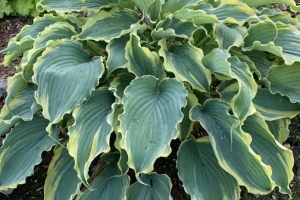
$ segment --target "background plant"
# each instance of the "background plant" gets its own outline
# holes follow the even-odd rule
[[[171,182],[167,176],[153,172],[153,164],[158,157],[168,156],[171,151],[169,144],[172,139],[179,138],[182,142],[178,154],[177,165],[179,176],[187,193],[194,199],[239,199],[240,191],[239,185],[245,186],[250,193],[267,194],[278,186],[281,193],[292,195],[288,185],[293,177],[292,169],[293,161],[292,152],[281,145],[289,134],[288,127],[291,118],[300,113],[299,66],[299,21],[287,13],[265,6],[269,1],[201,1],[197,0],[171,1],[152,0],[146,1],[134,1],[104,0],[96,2],[88,0],[83,2],[74,0],[64,1],[45,0],[38,3],[37,10],[56,13],[35,18],[33,25],[24,27],[2,52],[7,54],[3,64],[8,65],[14,58],[23,53],[23,57],[18,73],[8,81],[6,104],[1,111],[0,136],[9,130],[0,152],[0,190],[7,190],[25,182],[25,178],[33,173],[33,166],[41,161],[41,152],[54,148],[54,156],[49,168],[44,191],[46,199],[94,199],[98,198],[123,199],[148,199],[151,195],[155,199],[170,199]],[[209,135],[205,137],[197,138],[190,134],[195,121],[199,121]],[[129,186],[129,177],[127,173],[129,168],[134,169],[137,182]],[[92,174],[88,173],[93,160],[101,153],[101,157]],[[114,152],[110,151],[109,139],[115,131]],[[273,1],[272,3],[284,3],[297,10],[293,1]],[[81,12],[87,10],[87,17]]]
[[[35,7],[36,3],[40,0],[25,0],[27,1],[21,0],[0,0],[0,18],[4,18],[4,14],[13,16],[17,15],[26,16],[30,16],[35,17],[39,15],[39,13],[36,9]]]

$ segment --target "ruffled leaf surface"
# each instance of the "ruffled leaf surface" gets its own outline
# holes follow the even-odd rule
[[[228,104],[216,99],[212,99],[206,101],[202,107],[198,105],[191,110],[191,118],[200,122],[209,135],[210,140],[215,154],[221,167],[235,178],[240,185],[244,185],[248,190],[249,192],[254,193],[266,194],[274,189],[274,182],[271,180],[272,170],[270,166],[266,166],[261,160],[260,156],[254,153],[250,146],[251,140],[251,136],[243,132],[240,127],[236,127],[237,121],[236,119],[228,114]]]
[[[65,40],[54,43],[44,51],[42,56],[38,59],[33,68],[34,73],[33,80],[38,86],[38,89],[35,94],[36,101],[43,107],[43,116],[51,122],[49,123],[56,123],[60,121],[65,113],[69,113],[78,105],[79,105],[89,96],[91,91],[95,88],[98,83],[98,79],[103,75],[104,68],[99,57],[95,57],[90,61],[88,52],[82,49],[81,44],[75,41],[68,40]]]
[[[116,153],[111,153],[105,154],[101,156],[100,160],[93,170],[91,177],[89,180],[92,190],[85,189],[77,195],[76,200],[104,199],[105,200],[123,200],[126,195],[126,190],[129,185],[129,175],[121,175],[121,171],[118,167],[118,162],[120,158],[120,154]]]
[[[202,50],[194,46],[187,42],[181,45],[172,45],[168,49],[167,45],[166,40],[162,40],[158,43],[161,47],[159,53],[164,59],[164,66],[167,71],[173,72],[178,79],[182,81],[186,81],[190,83],[194,89],[198,90],[202,92],[209,92],[209,87],[211,80],[210,71],[205,68],[202,63],[203,54]]]
[[[121,123],[120,127],[120,131],[122,134],[121,147],[127,151],[128,157],[128,165],[136,171],[136,173],[148,173],[152,171],[154,162],[158,157],[164,157],[170,154],[171,150],[169,145],[171,140],[177,137],[177,131],[176,126],[182,119],[181,108],[185,106],[187,93],[182,83],[175,79],[165,79],[160,82],[155,77],[149,76],[143,76],[132,81],[125,91],[125,97],[123,100],[124,110],[123,114],[119,117]]]
[[[74,125],[70,127],[68,133],[70,137],[69,142],[67,146],[70,155],[75,159],[75,163],[74,168],[77,172],[78,176],[87,187],[89,187],[88,181],[88,173],[91,162],[95,159],[96,156],[103,152],[108,152],[110,148],[109,145],[109,141],[110,135],[112,131],[112,124],[113,116],[109,116],[113,113],[112,105],[115,101],[115,97],[113,95],[105,86],[94,91],[92,94],[83,105],[76,108],[73,112],[73,116],[75,119]]]
[[[49,150],[55,143],[53,139],[49,137],[45,129],[49,122],[41,116],[35,115],[31,121],[18,123],[7,136],[4,141],[3,145],[0,149],[0,190],[6,190],[9,188],[16,188],[18,184],[24,184],[27,176],[34,174],[33,167],[42,161],[41,154],[44,150]],[[16,170],[15,166],[23,166],[18,168]]]
[[[141,199],[149,200],[152,199],[164,199],[169,200],[167,199],[172,199],[170,192],[171,192],[171,181],[169,177],[167,175],[163,174],[158,174],[154,172],[153,173],[147,174],[142,174],[140,178],[140,180],[145,184],[143,184],[139,182],[138,181],[131,185],[127,190],[127,195],[128,200]]]
[[[265,117],[265,119],[270,121],[287,117],[292,118],[299,114],[300,110],[300,103],[297,103],[291,104],[290,100],[286,97],[282,96],[279,94],[273,94],[267,89],[265,89],[259,88],[255,97],[253,100],[254,105],[257,111]]]
[[[141,47],[140,40],[140,38],[134,34],[130,34],[130,39],[126,46],[126,51],[125,56],[128,61],[128,70],[134,74],[138,77],[140,77],[144,75],[151,75],[161,80],[164,78],[165,74],[164,70],[163,65],[158,54],[155,52],[151,52],[148,48],[144,47]]]
[[[180,178],[183,182],[183,185],[187,193],[191,195],[191,199],[207,200],[208,199],[239,199],[240,193],[240,189],[238,184],[236,180],[229,174],[221,168],[215,155],[208,137],[204,137],[197,140],[191,139],[184,141],[181,145],[178,154],[177,166],[178,170],[178,174]]]
[[[143,25],[139,25],[139,15],[135,12],[129,9],[120,9],[116,7],[108,11],[103,10],[98,13],[92,17],[89,18],[86,23],[82,28],[82,32],[77,36],[78,39],[83,40],[87,40],[91,39],[92,40],[110,42],[112,39],[117,38],[128,33],[132,32],[133,30],[146,29],[147,26]]]
[[[263,161],[266,165],[270,165],[272,169],[272,179],[279,188],[280,192],[285,194],[289,194],[291,197],[291,191],[289,188],[289,184],[292,180],[294,176],[292,169],[293,168],[294,160],[292,151],[287,149],[277,142],[274,137],[269,130],[267,125],[264,121],[263,115],[256,113],[248,117],[244,123],[242,127],[243,130],[251,135],[252,141],[250,145],[254,152],[260,155]]]
[[[269,130],[273,135],[277,141],[281,144],[286,140],[290,133],[289,126],[291,122],[289,118],[284,118],[280,119],[271,121],[266,121],[266,123],[268,126]]]
[[[300,103],[300,92],[299,88],[300,82],[300,63],[294,63],[293,65],[289,66],[283,65],[285,66],[272,66],[268,75],[267,79],[270,83],[270,89],[271,93],[278,93],[289,98],[292,103]]]
[[[61,145],[57,145],[54,150],[54,156],[52,159],[48,168],[45,184],[44,194],[47,198],[52,199],[61,199],[72,200],[75,196],[80,190],[81,181],[77,176],[77,174],[73,167],[74,165],[74,159],[69,154],[68,150]]]
[[[75,11],[77,12],[85,10],[97,12],[98,11],[103,7],[108,7],[112,5],[117,4],[121,1],[119,0],[83,0],[85,1],[79,0],[43,0],[37,4],[37,8],[39,12],[46,11],[52,11],[61,12],[63,13]]]

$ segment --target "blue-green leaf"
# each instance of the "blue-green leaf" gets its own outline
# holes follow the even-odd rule
[[[193,108],[190,113],[191,119],[199,121],[204,128],[208,133],[214,152],[222,168],[230,174],[238,181],[239,185],[243,185],[252,193],[266,194],[273,190],[275,185],[271,179],[272,171],[270,166],[266,166],[261,160],[260,156],[254,153],[250,146],[251,140],[251,136],[243,132],[240,127],[235,127],[238,121],[233,117],[228,114],[229,105],[217,99],[211,99],[206,101],[202,107],[198,105]]]
[[[158,43],[161,47],[159,54],[164,57],[164,66],[167,71],[173,72],[178,79],[182,81],[186,81],[190,83],[194,89],[198,90],[202,92],[209,92],[209,87],[211,80],[211,75],[209,70],[204,67],[202,63],[203,53],[201,49],[194,46],[187,42],[181,45],[171,45],[168,49],[167,44],[165,38]]]
[[[95,57],[90,61],[88,52],[84,50],[79,42],[68,40],[63,40],[61,41],[52,43],[43,53],[42,57],[39,57],[33,68],[34,73],[33,80],[38,86],[35,96],[37,103],[41,105],[43,109],[43,115],[45,118],[50,120],[50,123],[56,123],[60,121],[65,113],[69,113],[78,105],[82,103],[90,94],[91,91],[95,88],[98,83],[98,79],[103,75],[104,68],[99,57]]]
[[[74,159],[69,154],[68,150],[60,145],[57,145],[54,151],[54,156],[49,165],[46,178],[45,185],[44,194],[47,198],[51,199],[55,199],[60,200],[58,199],[72,200],[75,196],[80,190],[81,181],[77,176],[77,174],[73,167],[74,165]]]
[[[112,115],[113,110],[111,105],[115,102],[115,98],[111,92],[106,87],[102,87],[92,92],[91,96],[83,105],[78,107],[73,111],[73,115],[75,119],[74,125],[70,127],[68,133],[70,137],[67,147],[71,156],[75,159],[75,163],[74,168],[77,172],[78,176],[85,185],[89,187],[87,180],[88,180],[88,173],[91,162],[102,152],[107,152],[110,150],[109,143],[110,135],[112,131],[112,123],[114,117]]]
[[[154,172],[153,173],[147,174],[142,174],[140,178],[140,179],[144,184],[141,183],[137,181],[128,188],[126,197],[127,196],[128,200],[143,199],[143,200],[158,199],[171,200],[172,198],[171,193],[170,195],[171,187],[171,181],[169,177],[167,175],[163,174],[158,174]]]
[[[186,100],[187,92],[182,83],[175,79],[165,79],[160,82],[155,77],[149,76],[143,76],[132,81],[125,91],[125,96],[123,100],[124,110],[123,114],[119,117],[120,123],[120,131],[122,134],[121,147],[127,151],[128,157],[128,165],[136,171],[136,173],[148,173],[152,171],[154,162],[158,157],[164,157],[170,154],[171,150],[169,145],[171,140],[177,137],[178,133],[176,126],[182,119],[181,108],[186,105]]]
[[[190,139],[183,142],[180,147],[178,154],[177,166],[178,170],[178,174],[180,178],[183,182],[183,185],[187,193],[191,195],[191,199],[207,200],[208,199],[239,199],[240,193],[240,189],[238,184],[236,180],[229,174],[221,168],[215,155],[208,137],[204,137],[198,140]]]
[[[50,150],[55,143],[53,139],[49,137],[47,132],[45,130],[49,122],[42,117],[43,116],[35,115],[32,120],[18,123],[7,136],[0,151],[0,190],[6,190],[9,188],[16,188],[18,184],[24,184],[26,181],[26,177],[34,174],[33,167],[42,161],[41,153],[46,150]],[[22,166],[16,170],[14,166]]]

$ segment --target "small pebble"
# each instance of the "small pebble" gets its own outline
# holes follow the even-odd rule
[[[282,145],[289,149],[291,149],[291,145],[288,143],[284,143],[286,144]]]

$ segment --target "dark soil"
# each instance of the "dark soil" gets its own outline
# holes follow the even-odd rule
[[[43,190],[44,183],[46,176],[48,167],[53,155],[52,151],[42,153],[42,162],[34,168],[34,174],[26,179],[26,184],[18,186],[9,197],[2,194],[0,194],[0,200],[4,199],[21,200],[35,199],[40,200],[44,199]],[[162,174],[167,174],[171,179],[173,186],[171,192],[174,200],[186,200],[191,199],[189,195],[185,193],[182,183],[179,179],[177,172],[176,166],[177,152],[180,145],[180,140],[179,139],[171,141],[172,152],[167,158],[160,158],[155,162],[154,167],[156,172]],[[300,118],[294,118],[290,126],[291,133],[285,144],[285,146],[293,150],[295,162],[294,168],[293,169],[295,176],[290,185],[293,192],[293,200],[300,200]],[[8,41],[17,34],[24,25],[32,23],[32,19],[28,18],[14,17],[8,17],[0,20],[0,50],[4,49],[7,45]],[[247,193],[246,189],[242,188],[242,195],[241,199],[247,200],[250,199],[271,199],[275,200],[288,199],[288,196],[280,194],[277,189],[268,195],[253,195]],[[0,81],[7,81],[7,77],[11,76],[16,72],[14,67],[18,65],[20,61],[20,57],[13,61],[10,67],[4,67],[2,63],[3,61],[3,55],[0,54]],[[192,134],[196,137],[201,137],[206,134],[205,130],[201,127],[199,123],[196,123]],[[129,173],[132,182],[136,182],[132,169]],[[1,109],[5,99],[1,96],[0,101],[0,109]]]
[[[17,17],[5,17],[4,19],[0,19],[0,50],[2,50],[6,48],[8,43],[10,39],[16,36],[16,35],[21,29],[24,25],[32,24],[33,20],[31,18]],[[11,66],[7,67],[4,67],[3,62],[4,55],[0,53],[0,82],[5,81],[6,81],[9,76],[12,76],[15,72],[15,68],[19,63],[21,59],[21,57],[19,57],[12,62]]]

